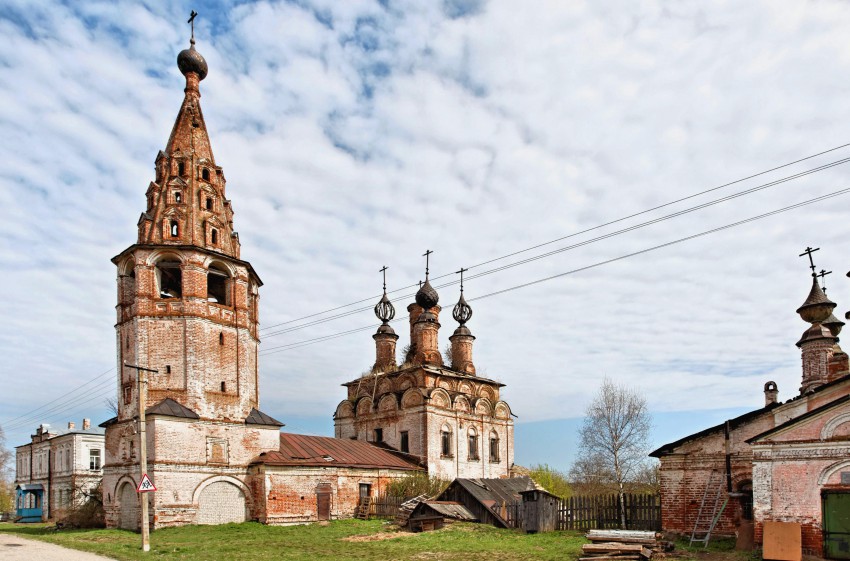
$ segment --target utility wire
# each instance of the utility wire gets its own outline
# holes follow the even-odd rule
[[[681,216],[757,192],[847,163],[850,159],[848,157],[747,189],[659,217],[573,244],[468,276],[466,280],[471,280],[522,265],[568,251]],[[263,335],[264,339],[288,333],[369,310],[372,306],[367,306],[277,331]],[[554,241],[561,241],[598,228],[598,226],[562,237]],[[554,242],[546,242],[531,248],[509,254],[510,257]],[[470,269],[503,259],[508,256],[504,256],[471,266]],[[458,280],[453,280],[436,287],[437,289],[457,284]],[[436,279],[454,275],[454,273],[433,277]],[[413,294],[409,294],[399,298],[409,298]],[[396,292],[405,288],[392,291]]]
[[[846,143],[757,173],[671,201],[595,226],[586,229],[572,234],[545,242],[473,265],[469,269],[481,266],[545,246],[572,237],[611,225],[676,204],[739,183],[827,154],[850,146],[850,143]],[[369,302],[381,296],[377,295],[371,297],[304,316],[262,328],[260,331],[264,331],[346,308],[351,306]],[[392,293],[416,287],[417,283],[387,292]],[[443,275],[435,276],[433,280],[453,275],[455,273],[448,273]]]
[[[33,422],[38,422],[50,418],[54,419],[66,416],[68,412],[78,409],[84,404],[90,403],[96,400],[102,399],[115,393],[115,389],[110,387],[108,388],[102,388],[98,391],[87,395],[85,397],[67,404],[63,407],[36,417],[35,421],[20,422],[9,426],[8,429],[4,426],[4,430],[17,430],[27,426]]]
[[[63,401],[46,410],[37,413],[35,409],[19,417],[18,421],[6,424],[2,427],[6,431],[19,429],[39,420],[47,418],[49,416],[57,417],[81,403],[85,403],[94,399],[93,394],[98,397],[115,391],[115,381],[111,378],[99,384],[91,387],[86,395],[81,395]]]
[[[499,295],[598,267],[641,255],[664,248],[759,220],[845,194],[850,193],[850,188],[846,188],[834,192],[732,223],[641,250],[554,275],[468,299],[469,302]],[[366,326],[324,336],[300,341],[265,350],[260,356],[276,354],[281,352],[367,330],[375,328],[376,323]],[[403,318],[396,318],[392,323],[401,321],[410,316]]]
[[[517,255],[645,214],[785,168],[849,146],[849,142],[784,164],[635,213],[558,238],[472,265],[470,269],[485,265]],[[850,159],[846,158],[831,163],[697,206],[576,244],[548,252],[473,275],[470,279],[490,274],[623,233],[668,219],[788,181],[845,163]],[[98,379],[113,371],[113,367],[68,393],[24,414],[6,422],[6,430],[11,430],[42,416],[53,413],[57,408],[75,401],[67,400],[45,412],[41,410],[81,390]],[[737,223],[624,256],[522,285],[470,299],[476,300],[577,272],[633,256],[741,224],[747,221]],[[265,349],[260,355],[272,354],[374,328],[374,324],[338,333]],[[271,333],[264,337],[270,337],[341,318],[372,309],[368,306]],[[322,315],[373,300],[377,295],[361,300],[266,327],[259,331],[264,331]],[[845,193],[846,190],[807,201],[747,220],[756,220]],[[392,293],[417,287],[413,284],[388,292]],[[433,277],[434,280],[451,276],[453,272]],[[441,288],[457,283],[450,282],[437,286]],[[406,318],[396,318],[396,322]]]
[[[115,370],[115,367],[112,367],[73,390],[55,399],[50,401],[35,409],[4,422],[2,426],[9,426],[17,421],[28,418],[45,408],[61,400],[65,400],[67,398],[83,389],[99,379],[105,376]],[[114,383],[111,379],[107,383]],[[98,386],[103,385],[102,381]]]

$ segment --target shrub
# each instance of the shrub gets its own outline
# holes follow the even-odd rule
[[[438,495],[452,482],[433,476],[429,476],[425,473],[415,473],[393,481],[388,484],[386,490],[387,495],[408,498],[416,497],[423,494],[433,498]]]
[[[94,490],[84,495],[84,500],[80,503],[66,509],[58,511],[55,518],[57,525],[66,528],[105,528],[105,515],[102,500],[102,495],[101,486],[99,485]]]

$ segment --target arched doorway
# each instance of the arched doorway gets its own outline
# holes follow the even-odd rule
[[[242,489],[236,485],[225,481],[217,481],[207,486],[202,490],[199,498],[198,523],[211,525],[246,521],[246,500]]]
[[[119,524],[119,528],[137,531],[140,527],[140,521],[138,495],[133,485],[129,482],[124,482],[121,486],[118,494],[120,511]]]

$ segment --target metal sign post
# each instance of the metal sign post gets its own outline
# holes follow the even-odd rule
[[[140,482],[137,490],[140,494],[141,506],[141,524],[142,550],[146,552],[150,551],[150,534],[148,508],[148,497],[147,493],[156,490],[147,474],[147,449],[145,412],[146,406],[147,372],[157,373],[157,370],[146,368],[125,363],[126,367],[135,369],[138,373],[139,413],[140,457]]]

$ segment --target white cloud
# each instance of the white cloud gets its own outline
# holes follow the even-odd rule
[[[814,4],[737,3],[617,5],[570,2],[513,3],[494,1],[438,4],[353,2],[255,3],[234,7],[198,8],[197,46],[211,65],[201,98],[218,165],[224,166],[244,253],[265,281],[261,302],[264,327],[378,294],[380,266],[390,265],[390,289],[419,281],[424,249],[434,249],[433,272],[442,274],[602,223],[846,142],[847,92],[850,58],[845,36],[850,9],[839,1]],[[157,150],[165,145],[184,87],[173,58],[187,43],[184,9],[94,2],[77,8],[8,2],[0,12],[0,133],[0,232],[3,293],[8,296],[0,336],[4,358],[0,421],[22,414],[109,368],[114,362],[114,269],[108,259],[132,243]],[[657,411],[758,406],[764,381],[775,378],[784,398],[794,395],[800,379],[798,350],[793,345],[806,326],[793,313],[809,291],[805,263],[796,256],[805,245],[820,246],[818,265],[835,271],[827,283],[842,312],[847,307],[845,199],[840,198],[718,234],[474,303],[475,360],[485,373],[506,383],[505,397],[524,421],[579,415],[604,374],[642,388]],[[839,168],[467,283],[469,298],[629,253],[848,186]],[[276,417],[330,415],[344,393],[338,385],[365,370],[374,358],[369,331],[264,357],[261,362],[263,407]],[[369,311],[264,340],[264,349],[367,325],[374,321]],[[553,249],[813,166],[813,161],[544,248]],[[454,326],[449,313],[458,291],[443,288],[443,345]],[[847,149],[817,159],[820,164],[847,154]],[[407,341],[407,328],[399,323],[400,347]],[[395,300],[400,316],[408,302]]]

